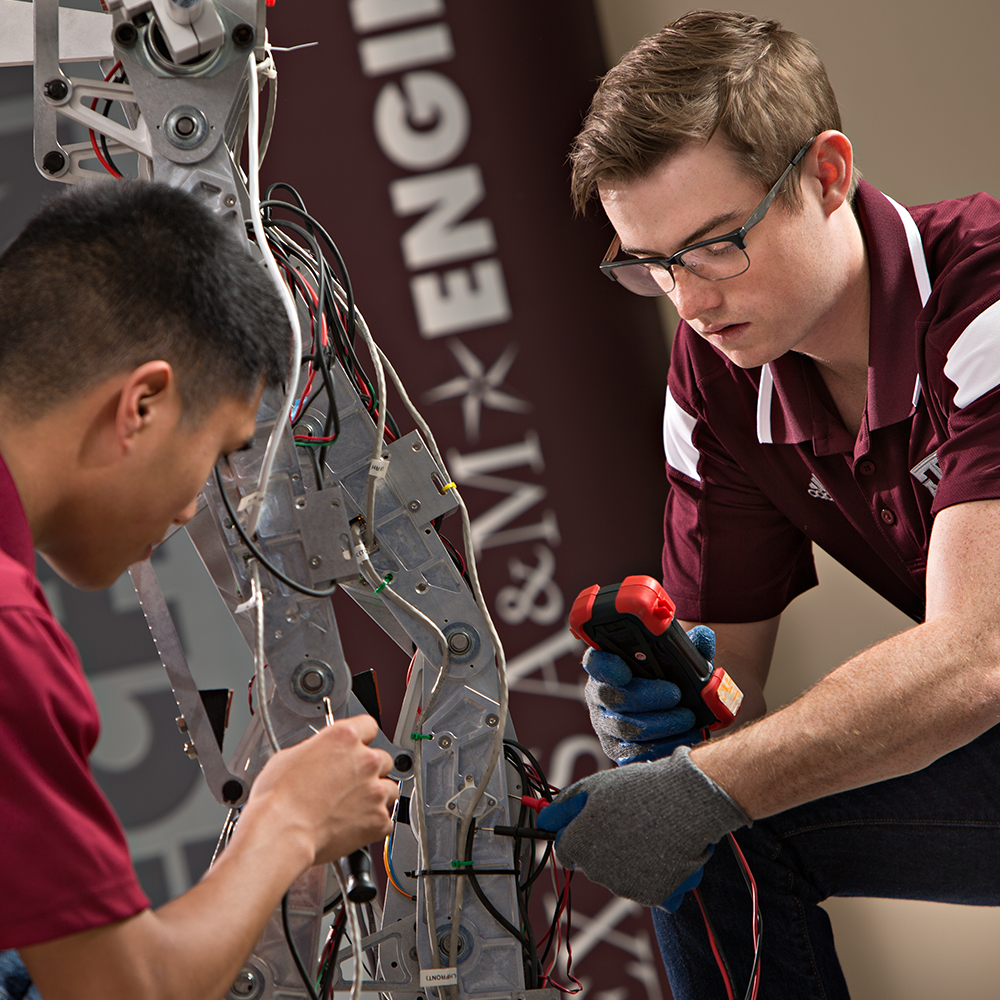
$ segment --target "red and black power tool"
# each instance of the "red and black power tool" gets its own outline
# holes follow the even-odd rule
[[[743,693],[722,667],[714,668],[695,647],[675,617],[675,605],[660,584],[648,575],[628,576],[622,583],[603,587],[594,585],[581,592],[575,601],[569,617],[570,631],[591,647],[619,655],[636,675],[644,678],[668,680],[677,685],[681,692],[679,706],[691,709],[695,716],[695,728],[714,729],[728,725],[735,719],[743,698]]]

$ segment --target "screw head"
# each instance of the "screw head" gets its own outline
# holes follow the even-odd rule
[[[198,752],[192,741],[184,744],[184,753],[190,758],[195,760],[198,756]]]
[[[498,725],[499,719],[496,714],[491,714],[486,717],[485,722],[487,726],[493,728]]]
[[[237,802],[243,794],[243,787],[242,783],[234,779],[227,780],[222,789],[222,794],[225,801],[232,803]]]
[[[319,671],[313,670],[307,670],[301,675],[300,682],[301,686],[307,691],[314,694],[323,688],[325,679]]]
[[[243,969],[236,977],[230,990],[230,995],[241,998],[247,998],[255,996],[257,991],[257,982],[254,973],[249,969]]]
[[[395,757],[394,764],[396,770],[404,773],[411,770],[413,762],[409,756],[405,754],[400,754]]]
[[[472,648],[473,642],[472,638],[468,633],[463,630],[455,630],[448,635],[448,647],[451,652],[461,655],[467,653]]]
[[[253,27],[246,23],[242,23],[235,26],[231,34],[232,41],[237,47],[246,48],[254,44],[255,40],[255,32]]]
[[[322,563],[322,558],[318,555],[310,558],[309,563],[310,567],[314,568],[318,568]]]
[[[51,100],[60,101],[67,97],[69,90],[67,83],[63,80],[58,78],[46,82],[44,86],[44,95]]]
[[[233,208],[237,203],[237,199],[235,195],[229,194],[224,197],[223,202],[224,206],[228,208]]]
[[[61,152],[53,150],[45,154],[42,163],[42,167],[45,172],[54,176],[62,173],[66,165],[66,158]]]
[[[119,47],[126,48],[132,47],[136,42],[138,38],[138,32],[135,26],[130,22],[126,21],[116,26],[114,33],[114,41]]]
[[[421,504],[419,500],[415,499],[409,502],[409,509],[414,512],[419,511]]]

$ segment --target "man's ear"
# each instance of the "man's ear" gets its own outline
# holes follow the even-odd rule
[[[171,365],[163,359],[144,363],[129,374],[121,387],[116,414],[116,431],[119,442],[125,450],[130,450],[144,431],[168,416],[170,412],[179,408],[180,403],[177,393],[175,376]]]
[[[843,205],[849,196],[853,174],[853,150],[850,140],[843,133],[833,130],[827,130],[818,135],[807,155],[808,168],[818,189],[824,210],[827,214],[831,214]]]

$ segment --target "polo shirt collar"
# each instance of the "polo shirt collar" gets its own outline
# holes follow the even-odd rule
[[[7,466],[0,455],[0,549],[22,564],[33,574],[35,569],[33,543],[25,512],[15,485]]]
[[[802,443],[812,441],[816,455],[856,450],[860,455],[867,451],[869,433],[910,417],[920,396],[913,332],[915,322],[930,293],[930,282],[920,234],[910,212],[862,180],[856,195],[856,206],[867,248],[871,287],[867,404],[860,432],[856,440],[845,430],[814,366],[802,355],[791,352],[761,367],[758,395],[757,430],[760,443]]]

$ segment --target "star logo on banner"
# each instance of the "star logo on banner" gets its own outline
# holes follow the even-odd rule
[[[425,393],[425,398],[431,403],[462,396],[462,409],[467,439],[473,441],[478,439],[483,407],[510,412],[528,412],[531,408],[531,403],[500,390],[518,352],[515,344],[510,344],[488,370],[480,359],[467,347],[456,338],[452,338],[447,343],[462,370],[462,374]]]

